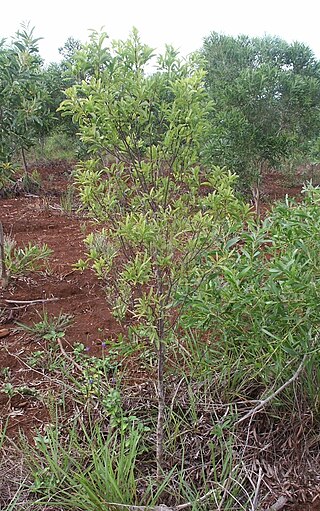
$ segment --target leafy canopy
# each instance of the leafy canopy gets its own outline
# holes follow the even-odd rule
[[[38,44],[39,38],[34,37],[34,30],[24,25],[16,34],[9,46],[2,40],[0,44],[0,114],[1,118],[0,131],[0,162],[9,162],[15,151],[22,149],[29,149],[34,143],[39,128],[43,123],[43,118],[45,111],[43,103],[44,92],[40,84],[41,80],[41,61],[38,51]]]
[[[151,66],[153,50],[141,42],[135,29],[127,41],[116,41],[106,46],[107,34],[92,33],[90,43],[77,54],[75,73],[83,77],[82,82],[67,90],[67,98],[61,107],[65,114],[71,114],[79,126],[81,139],[87,144],[94,158],[80,165],[76,175],[83,203],[97,221],[108,223],[99,234],[92,234],[87,238],[88,257],[99,277],[106,282],[109,298],[117,315],[123,319],[128,313],[139,321],[135,331],[155,342],[160,334],[160,325],[173,323],[173,315],[170,311],[175,304],[175,291],[182,281],[186,281],[200,264],[202,252],[232,228],[232,219],[248,210],[234,197],[232,186],[236,177],[217,168],[205,169],[199,164],[202,141],[208,126],[206,113],[208,102],[204,87],[204,72],[195,60],[181,61],[173,48],[168,46],[164,55],[159,57],[153,73]],[[104,165],[110,155],[117,161],[110,165]]]
[[[319,63],[310,49],[301,43],[289,44],[280,39],[271,37],[257,38],[250,38],[246,36],[232,37],[213,33],[205,40],[202,52],[207,72],[206,85],[211,98],[214,102],[211,118],[211,132],[207,145],[207,153],[210,160],[217,164],[227,165],[239,174],[243,183],[247,185],[258,180],[263,169],[275,165],[288,158],[298,151],[302,152],[308,141],[318,135],[320,124],[319,106],[320,102],[320,70]]]

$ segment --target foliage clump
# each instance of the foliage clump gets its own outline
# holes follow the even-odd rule
[[[36,272],[42,270],[47,260],[52,253],[52,251],[46,244],[40,245],[33,244],[30,242],[25,247],[16,247],[16,243],[15,240],[9,237],[4,237],[4,258],[6,270],[9,277],[20,277],[31,272]]]
[[[221,251],[208,255],[204,265],[207,271],[205,279],[194,283],[198,290],[192,298],[187,300],[187,307],[181,321],[187,331],[191,329],[203,332],[214,332],[214,339],[205,348],[207,362],[213,363],[218,360],[220,369],[235,366],[234,384],[239,392],[243,392],[252,385],[262,384],[267,387],[277,381],[279,385],[291,377],[293,360],[301,361],[304,355],[308,355],[303,390],[304,399],[319,414],[319,401],[316,390],[320,385],[319,360],[319,338],[320,258],[319,232],[320,226],[320,190],[309,185],[304,191],[305,197],[301,204],[291,199],[276,205],[262,224],[250,223],[236,234]]]
[[[21,151],[26,166],[25,153],[35,142],[39,130],[43,122],[42,117],[45,113],[44,106],[44,90],[40,87],[41,77],[41,59],[38,52],[38,44],[39,38],[34,38],[34,29],[22,25],[21,29],[17,32],[10,45],[6,45],[5,40],[0,42],[0,105],[1,115],[0,138],[0,162],[4,163],[9,162],[15,153]]]
[[[201,52],[206,70],[206,86],[211,99],[215,103],[211,115],[211,133],[207,141],[206,153],[208,158],[215,164],[226,165],[238,174],[244,191],[251,187],[257,189],[264,172],[277,165],[302,154],[306,157],[309,152],[310,141],[318,137],[320,125],[319,105],[320,99],[320,66],[311,49],[303,44],[297,42],[290,44],[276,37],[252,38],[245,36],[231,37],[213,32],[205,41]]]

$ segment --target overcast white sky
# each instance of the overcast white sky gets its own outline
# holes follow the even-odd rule
[[[242,33],[253,36],[276,35],[290,42],[295,40],[307,43],[320,59],[320,0],[159,0],[53,0],[49,2],[44,0],[1,0],[0,37],[9,37],[15,33],[22,21],[30,21],[32,26],[36,26],[36,35],[44,37],[40,44],[40,53],[47,62],[59,60],[58,50],[70,35],[86,42],[89,28],[100,29],[103,25],[111,39],[126,38],[134,25],[139,29],[143,42],[160,50],[165,43],[171,43],[185,54],[200,48],[203,39],[213,31],[233,35]]]

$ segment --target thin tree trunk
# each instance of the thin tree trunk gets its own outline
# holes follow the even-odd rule
[[[4,233],[2,224],[0,221],[0,287],[5,288],[8,284],[9,279],[8,274],[6,268],[5,260],[4,243]]]
[[[264,162],[260,160],[259,167],[259,173],[257,177],[256,182],[252,188],[251,191],[252,191],[253,201],[256,215],[259,219],[260,215],[261,209],[261,204],[260,187],[263,175],[264,167]]]
[[[158,415],[156,435],[156,451],[157,473],[157,480],[161,481],[163,474],[163,452],[164,430],[164,419],[165,405],[164,382],[165,358],[164,326],[163,318],[159,320],[158,334],[159,338],[158,357],[158,378],[157,382],[158,406]]]
[[[23,147],[21,149],[22,158],[25,172],[27,173],[28,171],[28,167],[26,159],[25,151]]]
[[[41,153],[41,157],[44,158],[44,154],[45,142],[45,138],[43,135],[41,138],[40,136],[39,142],[40,140]]]
[[[315,169],[315,165],[313,162],[311,165],[311,177],[312,185],[315,186],[314,181],[315,171],[314,173]]]
[[[252,188],[252,191],[253,201],[256,215],[259,219],[260,215],[261,209],[260,192],[260,189],[258,184]]]

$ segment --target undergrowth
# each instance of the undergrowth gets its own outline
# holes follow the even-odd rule
[[[4,241],[5,264],[7,271],[11,277],[20,277],[29,273],[42,270],[45,265],[47,260],[52,253],[52,250],[45,244],[41,245],[35,245],[30,242],[23,247],[17,247],[16,242],[11,236],[5,236]]]
[[[115,346],[106,340],[101,346],[101,356],[90,356],[81,342],[66,354],[55,343],[68,324],[63,315],[54,318],[44,315],[28,332],[45,340],[42,351],[32,367],[45,369],[55,383],[46,399],[50,417],[45,429],[35,434],[34,445],[22,442],[27,479],[19,497],[14,497],[15,509],[45,510],[102,511],[127,508],[120,505],[154,507],[164,504],[171,509],[190,509],[194,511],[268,509],[285,492],[287,500],[299,501],[314,497],[320,489],[319,474],[319,309],[320,278],[319,271],[319,190],[308,186],[304,203],[298,204],[289,200],[277,206],[261,224],[251,223],[203,261],[206,266],[206,278],[195,284],[193,297],[187,302],[179,326],[179,335],[172,339],[167,353],[164,464],[162,479],[158,480],[155,459],[155,430],[157,419],[157,405],[153,388],[156,378],[154,361],[146,340],[122,337]],[[132,359],[144,370],[144,383],[135,384]],[[52,349],[56,364],[46,365],[46,353]],[[11,511],[13,499],[8,499],[5,509]],[[4,445],[4,432],[0,438]]]
[[[67,160],[74,160],[78,157],[79,149],[79,142],[75,137],[71,137],[62,131],[54,131],[48,136],[38,142],[29,152],[29,158],[33,161],[44,161]]]
[[[26,172],[21,170],[18,164],[14,163],[2,163],[0,166],[0,198],[17,196],[23,194],[33,194],[38,193],[41,189],[41,175],[35,170]]]

